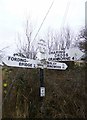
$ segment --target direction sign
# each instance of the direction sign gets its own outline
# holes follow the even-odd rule
[[[11,56],[7,56],[3,58],[3,62],[8,66],[16,67],[29,68],[37,68],[37,60],[30,59],[19,57]]]
[[[40,68],[44,69],[45,68],[50,69],[54,69],[65,70],[68,66],[64,63],[59,62],[47,61],[44,62],[44,61],[30,59],[19,57],[11,56],[8,56],[4,57],[2,61],[4,61],[2,62],[8,66],[16,67],[29,68]]]
[[[70,55],[71,60],[72,60],[76,61],[80,59],[84,54],[80,49],[76,48],[73,48],[65,51]]]
[[[46,44],[45,40],[41,39],[40,39],[38,43],[38,48],[41,53],[46,53]]]
[[[65,63],[57,62],[47,61],[47,69],[55,69],[64,70],[68,67]]]
[[[50,61],[75,61],[80,59],[82,55],[83,57],[84,53],[80,50],[77,48],[69,48],[71,49],[66,49],[62,50],[52,51],[49,55],[48,53],[47,59]]]
[[[53,69],[66,70],[67,66],[68,67],[65,63],[59,62],[47,61],[43,62],[45,61],[39,61],[37,65],[38,68],[42,68],[42,69],[46,68],[49,69]]]
[[[36,57],[39,61],[40,60],[46,59],[46,50],[47,52],[46,48],[46,44],[45,40],[41,39],[40,39],[38,43],[38,47]]]

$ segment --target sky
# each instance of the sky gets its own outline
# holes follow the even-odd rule
[[[4,47],[8,47],[9,49],[10,50],[6,49],[7,52],[7,50],[10,52],[15,51],[16,45],[18,42],[18,36],[22,37],[23,40],[25,38],[23,37],[26,24],[26,20],[29,20],[33,26],[34,30],[32,40],[32,44],[33,44],[37,41],[33,41],[34,38],[45,16],[53,0],[0,0],[0,50],[4,48]],[[46,18],[42,27],[41,28],[40,32],[37,34],[41,37],[43,37],[43,35],[49,27],[52,29],[60,30],[62,27],[63,26],[69,26],[76,32],[80,30],[85,24],[85,1],[87,0],[54,0],[54,2],[51,9],[50,9],[49,13]],[[37,37],[38,39],[38,36]]]

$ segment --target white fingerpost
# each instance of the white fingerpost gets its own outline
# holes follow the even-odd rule
[[[37,60],[30,59],[19,57],[11,56],[7,56],[3,58],[4,65],[5,64],[8,66],[16,67],[27,68],[37,68]]]
[[[46,44],[45,40],[41,39],[40,39],[38,43],[38,49],[36,57],[37,55],[37,59],[41,60],[46,59],[46,55],[47,49],[46,48]]]
[[[47,69],[53,69],[66,70],[67,66],[68,67],[65,63],[59,62],[47,61]]]

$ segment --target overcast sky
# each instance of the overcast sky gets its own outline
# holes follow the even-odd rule
[[[17,41],[18,32],[21,36],[25,28],[25,24],[27,19],[31,20],[31,22],[35,25],[33,25],[36,29],[35,28],[34,34],[36,34],[39,27],[50,6],[53,0],[0,0],[0,49],[1,49],[6,46],[10,46],[11,50],[13,48],[14,50],[15,46],[15,44]],[[58,29],[58,30],[62,27],[62,23],[64,26],[66,25],[70,26],[74,31],[79,31],[85,24],[85,1],[87,0],[54,0],[54,3],[43,25],[39,33],[39,35],[44,33],[48,27],[50,27],[54,29]],[[66,15],[65,13],[66,9],[67,10]],[[66,17],[64,17],[65,14]]]

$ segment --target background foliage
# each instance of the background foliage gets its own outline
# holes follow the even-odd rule
[[[7,87],[3,87],[3,118],[85,118],[86,116],[85,105],[87,100],[86,99],[86,94],[85,90],[86,86],[85,81],[85,71],[87,70],[86,65],[82,64],[82,66],[78,66],[78,63],[77,65],[73,65],[73,67],[68,67],[68,69],[64,71],[56,70],[49,70],[45,69],[44,72],[44,79],[46,90],[46,95],[42,100],[39,96],[39,88],[40,84],[39,77],[39,69],[22,69],[18,68],[4,67],[3,70],[3,85],[6,81],[7,85]]]

